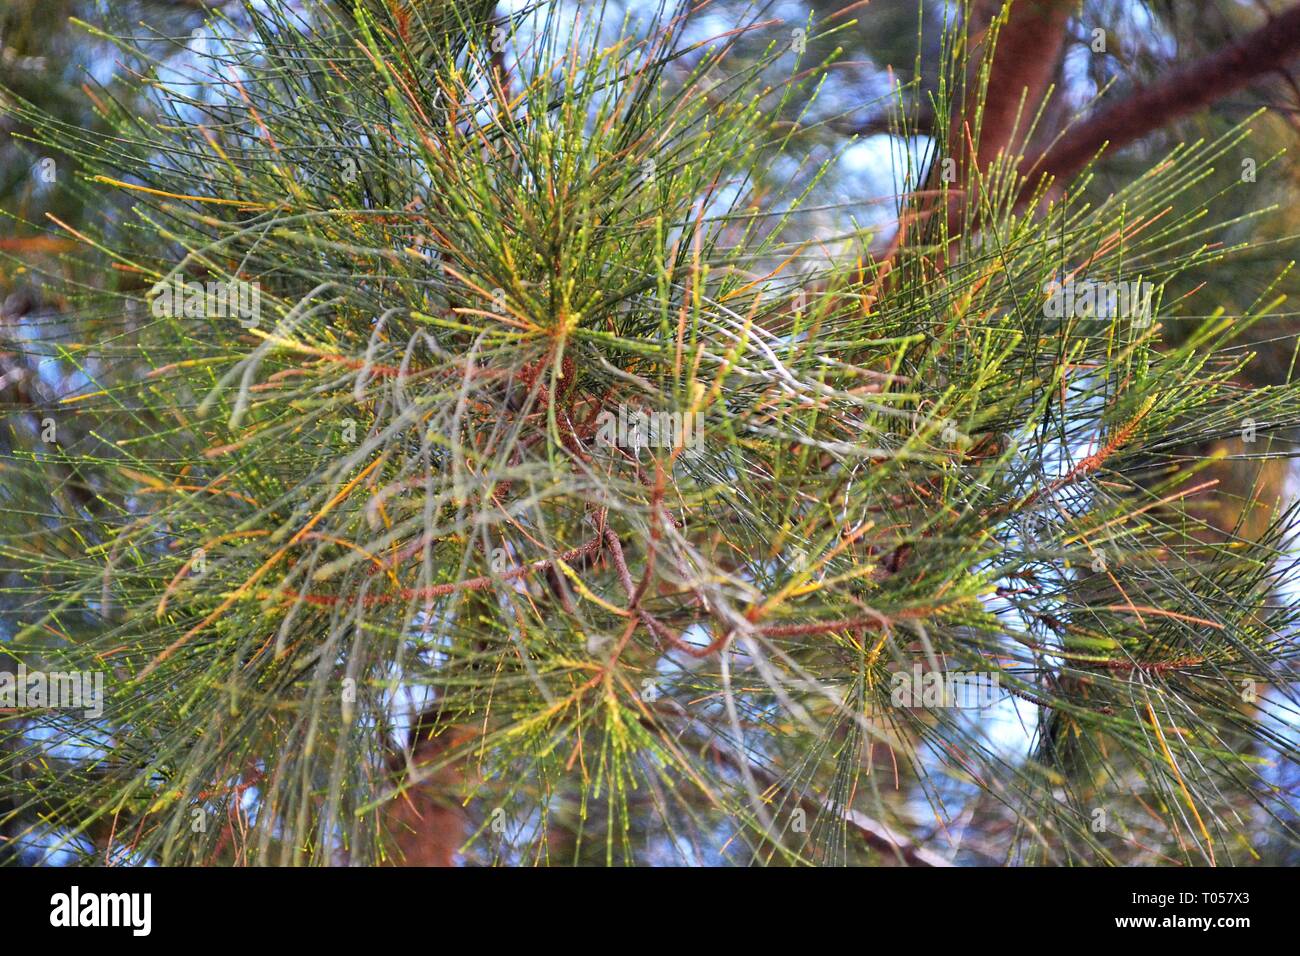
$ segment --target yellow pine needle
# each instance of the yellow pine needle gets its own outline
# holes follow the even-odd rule
[[[288,551],[310,532],[313,527],[327,515],[342,501],[371,473],[383,462],[384,458],[380,456],[343,487],[311,520],[284,545],[280,548],[214,610],[201,621],[174,641],[150,662],[133,681],[138,683],[143,680],[167,659],[232,606],[265,575],[287,555]]]
[[[1164,755],[1175,777],[1186,802],[1198,825],[1205,843],[1206,850],[1212,866],[1217,866],[1212,842],[1209,834],[1170,750],[1153,708],[1148,697],[1146,704],[1146,709]]]
[[[266,210],[274,207],[265,204],[255,203],[243,200],[236,200],[175,193],[125,182],[101,175],[97,175],[91,180],[126,189],[178,200],[193,201],[212,204],[235,206],[245,209],[254,210]]]
[[[631,617],[633,612],[616,607],[593,593],[570,566],[565,562],[557,558],[555,563],[570,581],[581,596],[613,614],[622,617]]]

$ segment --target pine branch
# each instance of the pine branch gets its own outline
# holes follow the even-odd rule
[[[868,848],[911,866],[945,868],[953,866],[950,860],[929,849],[918,846],[903,834],[855,808],[838,806],[833,802],[802,789],[797,791],[785,783],[779,775],[751,761],[744,761],[748,771],[765,790],[780,790],[794,793],[799,805],[811,813],[826,813],[836,817],[853,830]],[[732,749],[713,741],[707,748],[711,759],[735,768],[741,767],[741,759]]]

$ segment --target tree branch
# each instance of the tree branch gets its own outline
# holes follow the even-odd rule
[[[965,110],[954,115],[958,127],[951,131],[950,148],[962,156],[958,168],[964,167],[968,128],[978,139],[976,161],[979,170],[987,170],[999,153],[1013,154],[1025,141],[1032,120],[1054,78],[1065,43],[1069,19],[1075,5],[1074,0],[1012,0],[1004,22],[996,34],[994,49],[971,59]],[[992,23],[1002,6],[1002,0],[983,0],[973,11],[971,44],[985,43]],[[980,65],[991,54],[986,94],[978,127],[975,120],[977,81]],[[962,168],[958,180],[966,179]]]
[[[1047,174],[1063,181],[1076,174],[1103,149],[1121,147],[1229,95],[1265,75],[1279,69],[1300,52],[1300,5],[1296,5],[1234,44],[1198,60],[1172,69],[1160,81],[1133,93],[1072,128],[1052,146],[1025,161],[1023,168],[1036,179]]]

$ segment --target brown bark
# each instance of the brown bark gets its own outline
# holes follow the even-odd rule
[[[436,704],[423,712],[410,734],[410,762],[404,754],[396,754],[389,760],[390,770],[401,789],[384,811],[385,825],[391,841],[387,865],[413,867],[451,867],[456,865],[455,856],[468,835],[468,815],[456,796],[465,774],[459,761],[436,767],[450,749],[465,743],[472,731],[442,723],[440,709]]]
[[[1279,70],[1300,52],[1300,5],[1295,5],[1240,40],[1216,52],[1173,69],[1155,83],[1134,92],[1073,127],[1049,149],[1027,160],[1024,169],[1035,176],[1050,175],[1061,181],[1077,173],[1104,148],[1119,148],[1237,91],[1268,74]]]
[[[965,185],[971,184],[972,146],[975,169],[984,174],[999,156],[1018,157],[1025,151],[1031,126],[1058,73],[1067,34],[1068,22],[1078,0],[976,0],[971,9],[967,35],[969,55],[964,98],[953,110],[948,131],[947,154],[955,163],[955,182]],[[914,203],[912,216],[922,222],[931,218],[940,206],[936,163],[928,186]],[[952,190],[945,201],[949,236],[960,233],[966,204],[972,199],[959,190]],[[990,72],[982,101],[980,97],[980,71],[986,63]],[[1005,18],[995,30],[995,22],[1005,9]],[[973,220],[967,219],[967,228],[974,228]]]
[[[1024,145],[1033,118],[1044,101],[1056,75],[1065,42],[1068,22],[1077,0],[1013,0],[1004,23],[993,38],[990,25],[1003,6],[1002,0],[983,0],[973,8],[970,43],[986,48],[984,56],[971,59],[966,109],[955,116],[956,128],[952,130],[951,148],[959,155],[959,177],[963,180],[968,137],[978,136],[976,157],[977,169],[986,170],[1000,154],[1015,155]],[[981,120],[977,128],[975,119],[978,70],[989,54],[992,58]]]

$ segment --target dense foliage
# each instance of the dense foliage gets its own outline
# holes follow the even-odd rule
[[[1268,289],[1242,314],[1216,314],[1173,342],[1161,330],[1216,308],[1194,290],[1201,277],[1244,248],[1217,243],[1247,130],[1176,149],[1098,203],[1023,182],[1009,164],[944,177],[945,123],[937,122],[926,189],[902,201],[898,231],[810,235],[803,226],[820,162],[800,145],[819,130],[798,120],[824,72],[804,51],[829,49],[850,19],[782,25],[763,7],[700,43],[681,8],[628,17],[612,5],[543,3],[498,19],[491,4],[262,5],[243,9],[250,30],[214,18],[204,50],[181,67],[124,38],[118,55],[140,73],[140,103],[89,93],[108,135],[48,115],[11,90],[4,107],[77,165],[65,179],[101,212],[90,225],[50,231],[71,248],[44,277],[67,311],[5,331],[4,347],[72,366],[71,386],[8,416],[0,488],[7,652],[33,670],[106,672],[105,713],[25,712],[6,723],[0,773],[20,849],[119,861],[332,863],[419,860],[440,840],[472,862],[945,862],[956,851],[989,862],[1249,862],[1259,835],[1293,846],[1295,816],[1278,774],[1296,763],[1296,743],[1271,717],[1291,704],[1295,608],[1277,593],[1286,511],[1265,500],[1225,532],[1189,503],[1204,484],[1184,448],[1247,435],[1257,453],[1298,418],[1294,385],[1243,389],[1233,337],[1279,305]],[[897,674],[975,674],[997,687],[988,707],[899,706]],[[932,113],[946,119],[968,76],[952,25]],[[1138,289],[1128,307],[1082,306],[1080,289]]]

